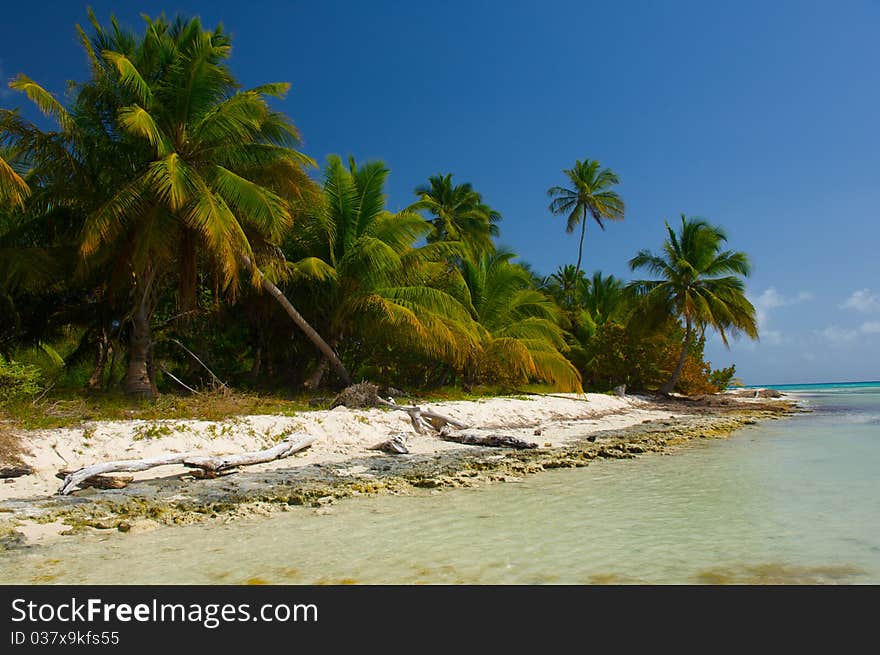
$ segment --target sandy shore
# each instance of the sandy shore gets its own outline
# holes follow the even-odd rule
[[[91,422],[80,427],[30,432],[24,435],[25,461],[35,473],[0,485],[0,537],[7,547],[36,542],[82,528],[131,530],[132,526],[184,523],[207,516],[258,511],[263,505],[328,504],[336,497],[379,492],[400,493],[409,488],[464,486],[477,477],[499,479],[561,465],[581,465],[593,457],[629,457],[674,445],[695,436],[724,436],[743,424],[789,410],[785,400],[729,398],[720,403],[655,402],[634,395],[622,398],[600,394],[562,394],[437,403],[424,406],[474,427],[468,433],[503,433],[539,444],[535,451],[514,451],[460,445],[413,432],[407,413],[377,409],[353,410],[342,407],[287,416],[243,416],[220,421],[179,420]],[[190,470],[176,464],[131,474],[136,479],[124,490],[83,490],[64,498],[55,495],[60,483],[55,473],[110,460],[143,458],[175,453],[222,455],[264,449],[293,434],[317,438],[310,448],[287,459],[253,466],[234,475],[213,480],[193,480]],[[369,449],[393,435],[404,435],[410,455],[393,456]]]

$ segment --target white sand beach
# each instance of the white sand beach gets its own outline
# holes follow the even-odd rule
[[[55,473],[107,461],[138,459],[178,453],[225,455],[265,449],[288,435],[313,436],[318,440],[308,449],[289,458],[249,467],[248,471],[303,466],[318,462],[338,461],[376,453],[369,448],[397,433],[405,436],[407,447],[414,454],[438,453],[467,446],[446,442],[432,435],[416,435],[406,413],[379,409],[337,409],[308,411],[292,416],[270,415],[241,416],[219,421],[187,420],[148,421],[144,420],[88,422],[79,427],[32,431],[23,435],[24,460],[35,472],[0,486],[0,502],[11,499],[39,499],[55,494],[61,484]],[[446,402],[422,405],[473,427],[469,432],[509,434],[548,447],[560,446],[568,440],[604,430],[620,429],[646,421],[673,417],[669,410],[659,409],[648,400],[632,396],[622,398],[601,394],[562,394],[550,396],[534,396]],[[131,474],[135,480],[176,477],[189,470],[180,465],[171,465]]]

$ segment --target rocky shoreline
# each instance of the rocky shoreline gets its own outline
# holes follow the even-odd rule
[[[553,445],[543,441],[551,433],[539,424],[523,425],[518,429],[540,444],[537,449],[523,450],[462,446],[437,452],[390,455],[378,452],[331,461],[316,461],[306,465],[243,472],[211,480],[197,480],[185,475],[139,482],[123,489],[81,491],[74,496],[6,501],[0,509],[0,550],[27,547],[46,538],[62,538],[93,531],[141,532],[161,526],[186,525],[203,521],[224,521],[304,507],[319,513],[332,512],[331,505],[340,499],[372,494],[406,494],[499,482],[517,482],[525,476],[550,469],[583,467],[598,459],[628,459],[650,453],[668,453],[694,440],[724,438],[745,426],[790,415],[798,409],[792,401],[778,399],[743,402],[729,398],[708,397],[698,402],[677,400],[650,404],[650,408],[668,413],[668,418],[647,420],[621,429],[600,430]]]

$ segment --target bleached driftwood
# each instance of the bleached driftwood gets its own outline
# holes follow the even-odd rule
[[[450,425],[459,429],[465,429],[469,426],[454,419],[417,406],[404,406],[398,405],[391,400],[387,401],[378,397],[378,404],[393,410],[402,411],[406,412],[409,416],[414,429],[418,434],[423,435],[427,434],[426,428],[436,432],[441,430],[445,425]]]
[[[436,432],[448,425],[461,429],[469,427],[457,420],[417,406],[397,405],[391,397],[387,400],[379,396],[377,385],[367,382],[362,382],[348,387],[338,394],[331,405],[331,409],[341,405],[352,409],[382,406],[393,410],[406,412],[409,416],[414,429],[419,435],[424,435],[431,431]]]
[[[112,461],[81,468],[66,475],[63,483],[58,492],[61,495],[66,495],[86,480],[102,474],[117,472],[133,472],[146,470],[160,466],[176,464],[182,464],[185,458],[192,456],[191,454],[175,454],[137,460],[122,460]]]
[[[435,434],[444,440],[469,445],[523,449],[537,448],[537,444],[525,441],[509,435],[481,435],[456,433],[453,429],[464,430],[469,426],[457,420],[430,410],[413,405],[397,405],[391,397],[387,401],[378,395],[378,387],[370,383],[361,383],[347,388],[334,399],[333,406],[344,405],[350,407],[360,407],[381,406],[393,410],[407,412],[414,429],[419,435]],[[396,454],[408,452],[402,437],[400,435],[372,447],[374,449]]]
[[[290,438],[286,439],[275,446],[268,449],[221,457],[215,456],[189,456],[182,462],[186,467],[202,469],[207,478],[232,469],[276,460],[289,456],[310,446],[316,441],[316,437],[305,437],[297,440]]]
[[[68,494],[91,478],[104,474],[123,471],[130,472],[142,471],[161,466],[177,464],[182,464],[191,468],[201,469],[204,477],[215,477],[234,468],[272,461],[289,456],[310,446],[316,440],[315,436],[297,439],[289,438],[269,449],[222,457],[201,456],[193,453],[178,454],[137,460],[123,460],[107,462],[82,468],[66,475],[63,483],[58,492],[61,496]]]

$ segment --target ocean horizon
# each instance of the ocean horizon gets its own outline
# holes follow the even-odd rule
[[[801,383],[779,384],[747,385],[728,388],[735,389],[773,389],[781,391],[789,390],[794,391],[801,390],[805,391],[812,390],[818,390],[838,388],[871,388],[880,387],[880,381],[873,381],[824,382],[818,383]]]

